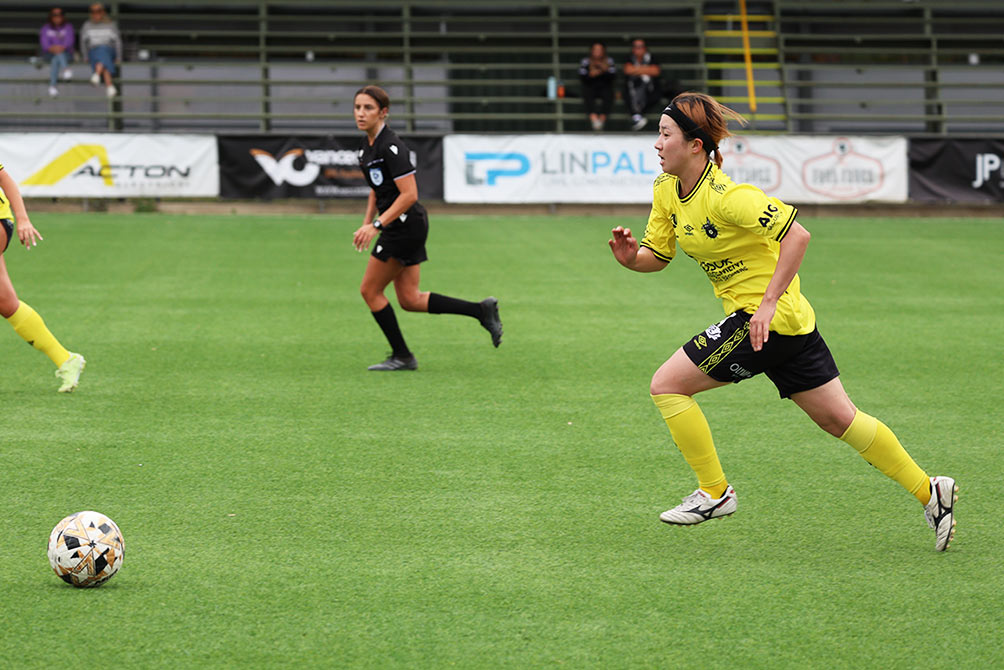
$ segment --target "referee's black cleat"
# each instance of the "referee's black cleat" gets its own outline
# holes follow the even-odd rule
[[[488,297],[480,302],[481,310],[480,323],[491,335],[493,345],[497,348],[501,343],[503,331],[502,323],[499,316],[498,305],[498,300],[494,297]]]
[[[371,371],[393,371],[416,370],[418,367],[416,358],[412,355],[402,357],[393,354],[383,362],[367,367]]]

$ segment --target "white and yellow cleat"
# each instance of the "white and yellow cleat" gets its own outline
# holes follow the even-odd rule
[[[956,522],[954,515],[954,504],[958,498],[958,487],[954,479],[949,477],[931,477],[930,481],[931,489],[931,499],[925,507],[925,517],[930,527],[936,531],[936,550],[943,551],[947,549],[954,538]]]
[[[78,385],[79,379],[87,362],[82,355],[70,352],[70,357],[56,370],[55,375],[63,382],[57,392],[65,393],[72,392]]]

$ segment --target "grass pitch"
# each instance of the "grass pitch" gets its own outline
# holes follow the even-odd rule
[[[0,395],[7,409],[0,440],[0,504],[6,515],[0,551],[0,667],[34,668],[81,661],[129,667],[509,667],[915,668],[948,659],[955,667],[1000,667],[1004,603],[999,448],[1004,225],[990,220],[804,219],[814,237],[800,277],[854,402],[892,427],[922,467],[960,482],[959,533],[947,554],[936,553],[919,504],[844,444],[820,431],[762,377],[699,397],[740,504],[734,517],[688,529],[664,526],[657,515],[695,487],[694,479],[647,395],[649,376],[687,337],[723,316],[701,271],[683,255],[661,274],[639,275],[619,268],[605,244],[612,225],[643,229],[643,219],[443,216],[434,213],[422,289],[474,300],[498,295],[506,334],[499,350],[473,319],[396,312],[421,368],[416,373],[376,374],[364,369],[385,357],[388,348],[357,292],[365,261],[349,243],[359,217],[191,217],[160,215],[36,215],[46,241],[29,253],[13,246],[5,255],[15,287],[66,345],[89,360],[78,392],[61,396],[49,361],[8,330],[0,339],[4,362]],[[55,578],[44,555],[48,532],[62,516],[92,508],[112,516],[126,537],[126,561],[119,575],[97,590],[74,590]]]

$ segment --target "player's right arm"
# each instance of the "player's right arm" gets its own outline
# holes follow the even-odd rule
[[[612,230],[613,239],[607,241],[617,261],[626,268],[639,272],[653,272],[660,271],[667,266],[668,262],[660,259],[647,247],[640,247],[638,241],[633,237],[629,228],[628,229],[618,226]]]
[[[356,230],[353,236],[353,246],[359,253],[368,248],[370,243],[379,231],[371,225],[377,214],[377,208],[375,191],[371,189],[368,196],[367,205],[362,225]]]

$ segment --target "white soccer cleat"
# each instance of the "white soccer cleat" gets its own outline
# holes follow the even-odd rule
[[[89,82],[94,86],[99,86],[101,81],[101,76],[96,72],[91,75]]]
[[[48,95],[53,98],[57,97],[59,94],[58,88],[54,86],[49,86],[48,89]]]
[[[57,391],[63,393],[72,392],[77,386],[82,372],[86,364],[84,357],[79,354],[71,352],[70,357],[59,367],[55,374],[63,383]]]
[[[109,99],[114,97],[118,94],[117,88],[113,85],[109,85],[106,89],[106,95]]]
[[[668,524],[681,525],[694,525],[712,519],[730,515],[736,511],[737,505],[737,498],[733,487],[729,485],[722,497],[717,499],[711,498],[710,494],[699,488],[683,499],[682,503],[676,507],[666,511],[660,515],[660,520]]]
[[[936,536],[935,548],[939,551],[946,551],[954,537],[956,522],[953,511],[954,505],[958,498],[958,487],[954,479],[949,477],[931,477],[930,481],[931,489],[931,499],[925,507],[925,517],[929,526],[935,530]]]
[[[68,68],[62,72],[62,79],[65,81],[69,81],[73,78],[73,73],[72,69]]]

